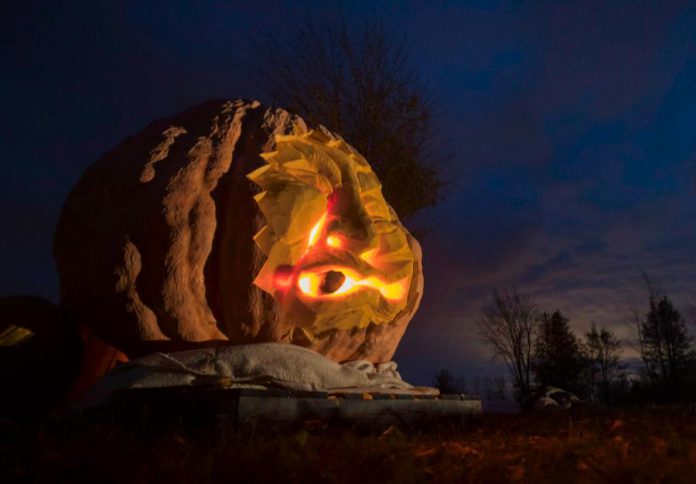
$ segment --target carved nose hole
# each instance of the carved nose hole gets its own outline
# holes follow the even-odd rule
[[[330,294],[336,292],[342,285],[345,280],[345,275],[339,271],[335,271],[331,270],[324,274],[324,278],[319,287],[320,291],[325,294]]]

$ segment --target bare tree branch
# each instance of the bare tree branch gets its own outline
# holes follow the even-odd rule
[[[432,125],[432,103],[426,86],[410,67],[410,53],[405,36],[394,35],[380,19],[368,19],[360,26],[349,25],[341,18],[336,22],[318,26],[309,22],[300,26],[286,38],[268,35],[261,46],[260,64],[256,67],[260,85],[273,102],[301,115],[312,124],[321,124],[345,137],[370,163],[380,179],[384,196],[401,218],[406,220],[420,210],[437,202],[445,184],[440,175],[446,156],[438,147]]]
[[[481,316],[476,322],[477,331],[483,342],[491,348],[494,358],[501,358],[508,368],[512,376],[513,382],[518,392],[518,398],[525,398],[531,391],[531,360],[533,348],[533,341],[538,321],[538,309],[528,296],[519,294],[514,288],[510,290],[493,290],[493,302],[481,310]]]

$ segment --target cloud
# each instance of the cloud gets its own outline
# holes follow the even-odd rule
[[[407,362],[406,373],[419,361],[418,355],[437,355],[441,365],[448,361],[453,369],[472,375],[490,361],[488,351],[475,336],[474,322],[493,288],[515,285],[522,291],[530,293],[543,310],[552,311],[558,309],[571,318],[571,325],[580,336],[588,330],[592,322],[607,326],[623,340],[627,358],[637,355],[631,344],[634,335],[627,322],[631,306],[637,305],[645,310],[646,300],[640,273],[642,269],[663,283],[665,290],[680,308],[693,299],[696,292],[696,236],[690,221],[696,219],[696,204],[688,191],[668,190],[661,186],[635,186],[632,181],[624,181],[624,169],[608,170],[598,175],[578,173],[576,177],[534,188],[535,196],[526,188],[517,193],[514,185],[501,184],[498,170],[507,171],[508,167],[498,167],[493,170],[483,170],[480,180],[470,178],[462,184],[468,191],[455,197],[429,215],[431,220],[439,216],[438,227],[423,243],[426,268],[426,296],[419,314],[410,327],[397,356]],[[597,190],[598,180],[617,191],[616,197],[600,197],[588,195]],[[527,175],[532,181],[536,169],[531,167]],[[680,180],[669,181],[677,186]],[[526,185],[523,179],[517,186]]]

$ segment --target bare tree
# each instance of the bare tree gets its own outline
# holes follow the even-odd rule
[[[642,311],[636,303],[631,303],[629,307],[628,315],[626,319],[626,325],[633,337],[627,341],[629,346],[638,352],[641,357],[641,361],[643,364],[643,371],[647,374],[649,374],[649,368],[646,360],[642,357],[645,353],[645,346],[641,329],[642,322],[643,318]]]
[[[350,26],[341,19],[337,22],[325,24],[319,27],[311,23],[301,25],[287,37],[268,36],[263,46],[257,71],[260,75],[260,85],[273,102],[301,115],[311,123],[321,124],[345,137],[370,163],[381,180],[385,197],[402,219],[407,219],[423,208],[436,203],[444,185],[439,172],[444,156],[435,149],[434,134],[431,123],[433,109],[426,86],[410,67],[410,53],[404,36],[393,35],[378,18],[366,20],[361,27]]]
[[[482,394],[482,380],[480,376],[477,375],[471,378],[471,384],[472,394],[474,395],[481,396]]]
[[[696,300],[692,298],[692,302],[687,305],[685,312],[686,318],[690,326],[691,331],[692,335],[696,332]]]
[[[528,295],[520,294],[514,289],[508,290],[496,290],[492,294],[492,302],[482,308],[480,317],[476,322],[477,331],[483,342],[491,348],[494,358],[502,359],[510,371],[517,394],[518,401],[524,399],[531,393],[531,365],[534,346],[534,337],[538,323],[539,313],[537,307]]]
[[[643,325],[645,317],[645,311],[637,301],[631,300],[629,303],[629,313],[626,322],[633,336],[633,340],[629,341],[629,345],[639,352],[643,366],[644,374],[652,380],[653,371],[650,359],[645,357],[649,350],[644,336]],[[647,293],[649,300],[658,300],[662,295],[661,283],[650,276],[643,269],[640,272],[643,282],[644,288]]]
[[[455,376],[445,368],[436,373],[433,382],[433,386],[439,390],[443,394],[459,394],[466,393],[466,386],[463,380]]]
[[[494,376],[487,375],[484,379],[485,397],[489,400],[506,400],[506,385],[507,381],[504,375],[492,375]]]
[[[592,397],[597,397],[605,403],[609,402],[611,384],[619,374],[621,367],[620,361],[621,351],[621,342],[612,331],[608,330],[603,326],[598,330],[595,323],[593,322],[590,331],[585,334],[585,349],[589,362],[589,381]]]

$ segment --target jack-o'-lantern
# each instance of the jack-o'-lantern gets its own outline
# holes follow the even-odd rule
[[[320,126],[309,128],[302,119],[283,110],[266,108],[255,102],[214,102],[199,105],[169,120],[157,122],[127,140],[88,169],[67,199],[56,233],[54,249],[60,276],[61,301],[77,322],[90,328],[99,337],[133,357],[155,350],[177,350],[209,345],[283,341],[308,347],[336,361],[363,359],[377,362],[390,359],[418,305],[423,290],[420,246],[402,225],[381,194],[381,185],[365,159],[341,138]]]

